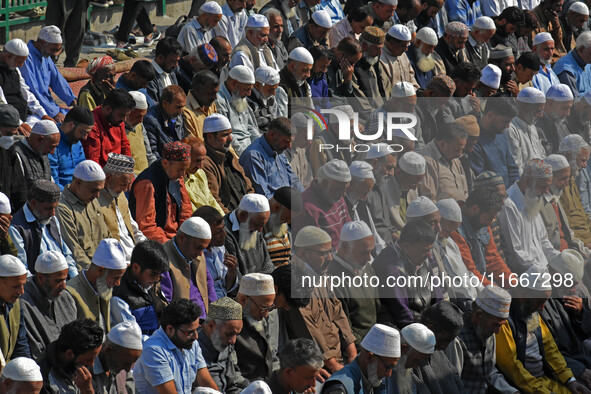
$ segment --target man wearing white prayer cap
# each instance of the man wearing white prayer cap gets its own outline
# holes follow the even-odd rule
[[[280,72],[280,85],[287,94],[289,99],[300,98],[298,101],[308,102],[308,101],[311,96],[311,88],[307,81],[313,67],[314,59],[308,50],[304,47],[299,46],[289,52],[287,64]]]
[[[421,196],[414,199],[408,206],[406,210],[406,224],[416,220],[420,220],[430,225],[435,232],[439,233],[441,230],[440,224],[441,220],[441,215],[435,203],[430,199],[424,196]]]
[[[300,28],[290,35],[287,45],[288,52],[291,52],[294,48],[302,47],[309,50],[316,45],[327,45],[328,35],[332,27],[332,23],[330,15],[327,11],[321,9],[312,13],[310,18],[306,24],[302,24]]]
[[[141,356],[143,348],[141,327],[134,321],[124,321],[114,326],[110,330],[93,367],[93,385],[98,392],[109,393],[113,391],[122,392],[128,392],[135,389],[135,383],[133,376],[130,372],[134,364]]]
[[[416,152],[410,151],[405,151],[398,159],[394,175],[387,178],[385,189],[386,200],[392,225],[399,231],[404,227],[406,214],[410,202],[418,196],[417,189],[418,185],[424,177],[426,165],[424,157]]]
[[[546,268],[538,266],[532,266],[519,277],[521,283],[512,290],[512,300],[509,316],[510,322],[505,323],[496,336],[497,356],[496,361],[499,369],[520,391],[531,390],[533,386],[536,390],[561,393],[590,392],[585,385],[589,384],[586,375],[590,370],[582,370],[586,373],[575,376],[558,347],[548,326],[543,320],[541,315],[546,303],[552,292],[552,286],[551,281],[535,280],[535,278],[549,277],[549,273]],[[520,355],[526,353],[528,357],[522,363]],[[538,346],[531,346],[531,340],[538,342]],[[517,340],[518,337],[526,338],[530,336],[530,340]],[[542,360],[546,360],[544,368]],[[583,382],[579,384],[577,377]]]
[[[226,247],[229,253],[235,255],[241,254],[245,259],[241,262],[239,269],[242,274],[257,272],[270,273],[274,268],[265,242],[263,230],[270,217],[270,209],[269,200],[264,195],[253,193],[243,195],[238,207],[225,217],[226,229],[228,236],[226,243]]]
[[[477,66],[477,68],[481,70],[487,66],[490,49],[488,44],[496,32],[496,26],[493,20],[487,16],[481,16],[475,20],[470,30],[466,47],[467,56],[469,61]]]
[[[54,100],[49,89],[53,92],[65,103],[69,106],[77,105],[76,97],[65,79],[58,71],[56,66],[50,57],[58,55],[62,48],[62,38],[60,29],[56,26],[50,25],[42,28],[38,35],[38,39],[29,41],[27,46],[30,54],[21,69],[21,75],[32,93],[46,112],[48,116],[52,117],[58,123],[63,123],[65,114],[68,112],[68,108],[61,108]]]
[[[513,393],[518,391],[499,372],[495,364],[496,358],[495,354],[496,342],[495,334],[498,334],[508,318],[511,305],[511,295],[499,285],[485,287],[472,304],[471,309],[464,313],[464,324],[459,334],[447,348],[445,352],[449,359],[456,368],[466,389],[476,392],[482,392],[488,390],[495,389],[499,392]],[[476,352],[485,356],[481,359],[476,359],[472,356]]]
[[[135,102],[135,107],[130,113],[125,122],[125,131],[130,144],[131,156],[135,160],[134,173],[137,176],[152,163],[157,160],[155,155],[152,152],[148,140],[144,138],[144,132],[145,128],[143,124],[143,120],[148,111],[147,95],[142,92],[133,90],[129,92]]]
[[[168,256],[170,264],[170,269],[163,273],[161,281],[162,292],[169,301],[179,298],[186,298],[198,305],[201,311],[200,317],[204,319],[207,313],[209,302],[217,299],[213,286],[213,280],[206,270],[206,262],[202,252],[209,246],[212,236],[210,225],[202,217],[191,217],[183,222],[178,230],[177,235],[163,245],[165,251]]]
[[[274,350],[271,345],[269,331],[270,325],[265,323],[271,311],[275,310],[275,287],[272,275],[257,273],[248,273],[242,277],[236,300],[242,306],[243,320],[243,328],[236,340],[235,348],[238,359],[238,365],[243,376],[250,381],[260,379],[264,380],[270,377],[273,371]]]
[[[81,161],[75,168],[72,177],[72,183],[65,187],[60,197],[59,203],[56,209],[56,216],[59,221],[63,239],[70,250],[80,270],[90,267],[92,257],[101,240],[110,236],[110,232],[104,220],[98,199],[99,192],[104,188],[105,180],[104,172],[98,163],[90,160]]]
[[[374,277],[375,273],[370,263],[373,259],[372,254],[375,248],[375,238],[369,226],[364,221],[350,221],[342,227],[338,249],[327,271],[328,275],[345,276],[353,279],[357,277]],[[377,315],[380,310],[380,303],[377,288],[370,286],[364,287],[343,286],[333,289],[336,296],[340,299],[351,325],[352,330],[357,339],[355,343],[359,344],[360,339],[364,337],[372,326],[377,322]]]
[[[295,235],[302,228],[306,226],[311,225],[321,228],[331,236],[333,248],[338,248],[341,230],[344,224],[351,221],[344,198],[346,191],[350,184],[351,180],[351,174],[347,164],[341,160],[333,159],[325,164],[319,169],[317,178],[313,180],[312,184],[302,193],[303,207],[303,212],[299,215],[293,218],[292,225]]]
[[[17,357],[7,363],[3,368],[0,377],[0,393],[5,394],[18,393],[39,394],[43,386],[43,377],[41,373],[39,365],[32,359],[25,357]]]
[[[49,344],[58,339],[62,327],[77,318],[77,307],[74,299],[70,293],[66,291],[66,280],[68,276],[68,263],[60,252],[48,251],[39,255],[36,260],[35,267],[36,272],[32,279],[27,281],[24,287],[24,294],[21,298],[22,311],[26,325],[27,337],[32,357],[37,360],[43,353]]]
[[[532,52],[538,56],[541,64],[538,74],[534,75],[532,81],[534,87],[540,90],[545,94],[551,86],[561,83],[551,66],[551,61],[552,63],[555,47],[554,39],[550,33],[546,32],[540,32],[535,35],[533,39]]]
[[[332,292],[325,286],[315,286],[311,284],[312,294],[310,304],[299,309],[302,316],[318,316],[318,319],[305,319],[305,325],[313,340],[318,343],[325,356],[324,361],[325,367],[332,372],[339,370],[345,362],[339,360],[343,350],[347,355],[347,361],[352,361],[357,354],[355,344],[356,338],[353,334],[340,300],[331,297]],[[331,239],[328,233],[315,226],[306,226],[298,232],[293,245],[294,254],[291,263],[299,269],[301,273],[313,277],[326,274],[327,270],[332,263],[334,251],[331,244]]]
[[[254,70],[244,65],[237,65],[230,70],[227,80],[220,85],[220,89],[217,95],[216,107],[218,113],[226,117],[230,122],[233,135],[232,146],[238,156],[253,142],[261,135],[258,126],[254,113],[248,104],[247,98],[250,94],[255,83]]]
[[[412,83],[404,81],[398,82],[393,85],[390,98],[372,112],[367,123],[365,131],[368,134],[374,134],[378,132],[380,125],[380,118],[383,120],[387,119],[387,114],[390,112],[415,113],[415,108],[417,101],[416,88]],[[403,133],[408,134],[406,138],[415,138],[420,146],[424,145],[420,129],[415,127],[411,129],[406,129]]]
[[[356,359],[339,371],[333,374],[325,383],[322,392],[331,393],[343,393],[352,394],[357,392],[356,387],[362,388],[359,392],[370,393],[383,383],[383,378],[389,378],[401,355],[401,340],[399,331],[392,327],[381,324],[374,324],[359,345],[361,349]]]
[[[96,250],[92,258],[92,262],[89,268],[81,271],[79,275],[71,279],[67,283],[67,289],[75,300],[78,310],[78,317],[90,318],[100,325],[107,333],[110,328],[110,300],[112,296],[112,289],[119,285],[128,265],[125,254],[125,250],[119,241],[113,238],[106,238],[101,241]]]
[[[7,195],[1,192],[0,193],[0,255],[7,254],[16,255],[18,251],[12,238],[10,235],[9,231],[13,217],[11,214],[12,210],[11,202]]]
[[[531,266],[546,267],[549,260],[560,253],[548,239],[540,212],[545,203],[544,196],[549,193],[553,175],[551,166],[540,159],[533,159],[526,164],[523,174],[520,179],[507,190],[507,198],[498,217],[502,236],[505,244],[505,257],[508,267],[515,273],[522,273]]]
[[[563,12],[559,19],[563,33],[562,38],[566,51],[572,50],[576,45],[575,41],[578,36],[585,28],[589,19],[589,9],[586,3],[581,1],[572,2],[568,9]]]
[[[184,25],[179,34],[177,39],[186,52],[191,52],[192,49],[208,42],[213,38],[214,34],[213,29],[217,27],[223,16],[223,11],[220,5],[214,1],[207,1],[202,4],[198,11],[198,15],[196,18],[192,18],[188,23]]]
[[[28,272],[24,264],[16,257],[9,254],[0,255],[0,305],[3,305],[2,314],[6,317],[0,320],[0,326],[8,339],[4,340],[0,343],[0,353],[4,356],[3,360],[10,360],[17,357],[30,357],[30,350],[26,336],[25,322],[19,298],[23,294]]]
[[[279,71],[272,67],[266,66],[261,66],[255,70],[255,83],[251,94],[247,99],[250,107],[253,109],[258,126],[261,133],[266,133],[269,129],[269,124],[276,118],[288,116],[288,101],[287,94],[283,89],[279,87],[280,79]]]
[[[59,144],[60,138],[60,133],[56,123],[52,120],[43,119],[35,123],[28,137],[15,143],[12,148],[16,154],[16,165],[20,166],[25,176],[27,186],[31,185],[38,179],[52,180],[50,164],[48,154],[53,154]]]
[[[554,153],[558,151],[560,141],[571,133],[566,122],[567,116],[569,116],[574,102],[574,98],[570,89],[566,84],[556,84],[549,88],[546,94],[547,103],[544,109],[544,116],[536,123],[536,127],[543,133],[539,136],[547,141],[545,146],[547,154]]]
[[[409,82],[417,90],[420,86],[415,77],[415,72],[413,69],[416,65],[419,59],[425,58],[432,59],[431,55],[435,47],[422,42],[422,49],[418,50],[416,44],[411,46],[411,41],[412,35],[407,26],[400,24],[394,24],[387,31],[383,48],[380,56],[380,60],[385,66],[383,69],[387,78],[393,81],[404,81]],[[412,65],[410,58],[414,59]],[[374,20],[374,26],[376,26],[375,19]],[[411,47],[408,53],[409,45]],[[385,96],[388,97],[388,91]],[[377,2],[373,4],[381,4]]]
[[[269,23],[266,17],[260,14],[253,14],[248,18],[245,30],[245,35],[233,49],[232,56],[229,66],[231,69],[237,65],[243,65],[248,67],[253,72],[261,66],[267,66],[277,70],[278,68],[272,52],[267,45],[270,28]]]
[[[546,101],[545,95],[538,89],[531,87],[526,87],[520,91],[517,97],[517,116],[515,116],[506,130],[505,135],[508,142],[511,155],[519,168],[520,175],[523,173],[524,167],[528,161],[537,158],[544,158],[547,154],[541,142],[543,137],[542,132],[536,125],[537,121],[542,117]]]
[[[500,86],[501,77],[502,73],[499,67],[493,64],[487,64],[481,71],[481,77],[478,85],[477,86],[477,95],[480,97],[488,97],[497,92]]]

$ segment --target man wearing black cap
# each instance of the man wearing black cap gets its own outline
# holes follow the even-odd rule
[[[302,200],[300,192],[290,187],[282,187],[275,192],[273,196],[269,201],[270,209],[270,217],[264,229],[264,238],[271,259],[275,267],[288,263],[291,257],[291,233],[288,226],[291,225],[291,218],[301,212],[302,208]]]
[[[80,106],[75,106],[67,113],[63,122],[59,127],[61,136],[59,144],[54,153],[48,155],[53,180],[57,183],[61,190],[69,184],[72,180],[73,171],[77,164],[85,160],[85,156],[81,141],[86,140],[94,124],[94,119],[92,113],[88,108]]]
[[[39,254],[49,251],[56,251],[64,255],[68,264],[70,278],[79,274],[71,252],[62,237],[59,223],[55,215],[55,210],[58,205],[60,197],[60,189],[54,182],[41,179],[34,182],[30,190],[29,198],[26,204],[14,214],[9,231],[11,237],[18,251],[18,257],[28,268],[31,273],[35,274],[35,262]]]
[[[11,211],[15,212],[23,206],[27,199],[25,181],[21,166],[15,165],[16,155],[13,150],[9,149],[18,139],[16,135],[20,121],[18,111],[10,105],[6,104],[0,104],[0,167],[3,171],[0,171],[0,191],[7,196],[11,203]]]

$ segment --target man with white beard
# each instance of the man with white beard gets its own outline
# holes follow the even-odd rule
[[[568,248],[576,250],[586,258],[590,256],[590,251],[581,240],[577,238],[571,227],[567,216],[561,204],[560,199],[570,182],[575,181],[571,176],[571,168],[567,159],[563,155],[551,154],[544,161],[552,166],[553,174],[553,180],[550,189],[550,193],[544,196],[545,204],[540,212],[546,228],[549,240],[557,250],[561,251]],[[581,211],[583,212],[581,205]]]
[[[264,228],[270,217],[270,208],[268,199],[264,195],[253,193],[243,196],[237,209],[225,216],[226,230],[228,237],[226,241],[226,248],[228,253],[236,256],[241,255],[239,270],[242,275],[258,272],[269,273],[273,271],[274,267],[269,254],[264,238]]]
[[[43,377],[39,367],[36,362],[29,358],[23,357],[17,357],[8,362],[2,370],[2,374],[0,376],[0,394],[15,394],[20,393],[39,394],[43,386]]]
[[[253,273],[245,275],[241,280],[239,290],[235,300],[242,306],[243,324],[242,330],[236,339],[235,349],[238,357],[238,365],[244,377],[251,381],[268,379],[274,370],[279,369],[279,361],[275,353],[272,342],[270,326],[269,312],[275,309],[275,290],[273,277],[266,274]]]
[[[571,134],[571,132],[567,125],[566,120],[569,115],[574,102],[574,98],[570,89],[567,85],[561,84],[555,84],[546,93],[547,102],[544,111],[544,115],[537,123],[538,130],[541,131],[540,137],[547,154],[548,155],[558,152],[559,144],[565,137]]]
[[[555,73],[552,69],[551,64],[553,58],[555,46],[554,41],[551,34],[547,32],[542,32],[535,35],[533,39],[532,51],[538,56],[541,64],[539,72],[532,78],[533,86],[545,93],[554,85],[559,84],[560,81]]]
[[[230,121],[232,132],[232,146],[238,156],[255,140],[261,135],[259,131],[254,113],[248,104],[247,98],[251,93],[255,80],[253,70],[243,65],[239,65],[232,68],[229,73],[227,80],[221,85],[218,93],[216,102],[217,112],[225,117]]]
[[[82,319],[90,318],[100,325],[106,334],[110,329],[110,304],[113,288],[119,285],[128,265],[126,260],[125,251],[119,241],[113,238],[106,238],[100,242],[94,254],[89,268],[84,270],[76,277],[68,281],[66,290],[71,294],[75,301],[78,313],[77,318]]]
[[[544,195],[548,194],[552,179],[552,167],[540,159],[533,159],[526,164],[521,178],[507,190],[507,198],[504,206],[499,214],[499,220],[507,264],[511,271],[518,274],[524,272],[532,266],[544,267],[548,266],[548,260],[559,254],[548,238],[540,212],[544,204]]]
[[[412,323],[405,327],[401,331],[401,355],[391,377],[386,382],[388,394],[409,394],[426,391],[430,392],[429,387],[422,387],[423,391],[418,391],[421,387],[419,387],[420,382],[420,378],[417,374],[420,366],[429,361],[431,354],[435,352],[436,339],[434,333],[424,325],[420,323]]]
[[[222,392],[230,394],[237,394],[249,385],[249,381],[243,377],[237,364],[237,356],[234,348],[237,338],[243,327],[243,319],[242,306],[231,298],[223,297],[211,303],[207,317],[198,332],[198,339],[202,354],[212,377],[217,386]]]
[[[275,191],[272,198],[268,199],[271,213],[269,219],[264,229],[264,236],[267,248],[271,259],[275,267],[289,263],[292,254],[290,225],[292,217],[300,213],[303,205],[300,192],[290,187],[281,187]]]
[[[591,215],[591,176],[587,169],[587,161],[583,162],[583,160],[587,153],[591,152],[591,148],[579,134],[573,134],[563,141],[565,142],[570,140],[569,147],[573,149],[576,157],[580,157],[581,160],[571,160],[570,164],[572,173],[575,177],[581,198],[581,202],[586,214]],[[573,156],[569,154],[569,158]]]
[[[505,131],[505,135],[508,141],[510,153],[519,169],[520,176],[523,173],[526,163],[531,160],[536,158],[543,159],[546,155],[541,140],[541,133],[536,126],[537,121],[542,117],[546,101],[546,96],[539,90],[531,87],[527,87],[520,91],[517,97],[517,114],[512,120],[509,126]]]
[[[401,354],[401,341],[400,334],[395,328],[380,324],[375,324],[369,331],[361,343],[361,349],[356,359],[332,375],[325,383],[322,390],[322,394],[350,394],[363,393],[372,394],[383,383],[383,379],[391,376],[392,371],[397,364]],[[433,345],[435,341],[433,337]]]
[[[414,41],[409,46],[406,55],[414,71],[415,77],[417,82],[421,88],[425,89],[428,84],[431,80],[438,72],[436,69],[436,62],[433,54],[434,50],[438,43],[438,37],[434,30],[428,27],[424,27],[419,30]]]
[[[380,55],[380,60],[384,67],[385,77],[391,81],[392,86],[398,82],[410,82],[417,90],[420,86],[416,81],[413,68],[406,53],[412,39],[412,35],[409,29],[405,26],[400,24],[396,24],[389,29],[386,35],[384,46]],[[385,97],[390,97],[391,92],[388,90]]]
[[[483,16],[476,19],[470,30],[466,44],[467,60],[476,65],[479,70],[482,70],[488,63],[488,58],[490,51],[488,44],[496,32],[496,26],[494,22],[490,17]]]
[[[584,209],[582,201],[588,198],[585,191],[579,189],[575,180],[583,168],[586,172],[587,161],[589,160],[590,149],[588,144],[578,134],[573,134],[568,136],[561,141],[559,148],[559,153],[565,156],[570,166],[570,177],[560,198],[560,202],[568,219],[571,228],[574,232],[577,238],[581,240],[587,247],[591,246],[591,227],[589,215]]]
[[[275,59],[270,49],[267,45],[270,28],[268,20],[263,15],[255,14],[248,18],[245,30],[245,35],[233,48],[231,59],[229,66],[230,69],[238,65],[243,65],[249,67],[253,73],[257,69],[262,66],[266,66],[278,69]]]
[[[289,54],[287,64],[280,72],[280,86],[287,94],[290,106],[295,98],[300,98],[298,101],[298,106],[308,103],[312,107],[311,94],[311,89],[307,81],[314,63],[314,59],[308,50],[302,47],[299,47],[292,50]],[[294,109],[289,108],[290,112]]]
[[[269,124],[275,119],[279,117],[288,117],[288,100],[287,93],[279,86],[280,80],[279,72],[274,68],[266,66],[261,66],[255,70],[254,74],[255,78],[254,88],[251,94],[247,99],[249,105],[253,111],[260,131],[262,133],[266,133],[269,128]]]

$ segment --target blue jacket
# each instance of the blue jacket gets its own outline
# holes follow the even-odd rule
[[[162,149],[166,143],[174,141],[180,141],[184,136],[184,125],[182,115],[170,120],[165,120],[161,105],[159,104],[150,108],[144,118],[143,122],[152,152],[159,160],[161,157]],[[171,129],[169,121],[174,121],[174,130]]]
[[[123,74],[122,76],[118,78],[117,82],[115,87],[123,89],[127,91],[135,91],[136,89],[129,85],[125,78],[123,78]],[[136,90],[142,93],[146,96],[146,98],[148,106],[149,107],[153,106],[155,104],[151,97],[148,94],[146,88],[141,88]]]
[[[445,0],[445,8],[447,12],[448,20],[449,22],[456,21],[462,22],[470,28],[478,17],[482,16],[480,1],[476,0],[472,3],[467,0]]]
[[[515,181],[519,179],[519,169],[510,152],[509,145],[505,134],[495,134],[489,131],[485,132],[481,131],[480,136],[474,148],[473,152],[469,152],[470,165],[476,176],[484,171],[492,171],[503,177],[506,187],[509,188]]]
[[[343,368],[331,375],[331,377],[325,382],[324,387],[328,388],[338,382],[344,387],[347,394],[364,394],[363,380],[363,376],[358,363],[357,358]],[[383,384],[378,387],[373,389],[374,394],[380,394],[385,393],[386,386]]]
[[[559,59],[555,64],[553,69],[561,83],[568,85],[571,89],[574,97],[577,97],[585,92],[585,88],[582,82],[585,64],[575,50],[571,50],[568,54]]]
[[[60,141],[58,146],[53,154],[49,154],[48,157],[51,169],[51,175],[54,181],[60,188],[63,192],[64,187],[71,183],[73,171],[77,164],[85,160],[84,150],[80,141],[72,145],[68,141],[64,133],[60,129]]]
[[[314,105],[317,110],[324,108],[325,109],[331,108],[329,98],[329,94],[328,83],[326,78],[326,74],[318,74],[307,79],[307,81],[310,86],[311,90],[311,94]]]

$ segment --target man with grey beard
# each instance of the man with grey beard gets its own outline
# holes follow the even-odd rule
[[[542,143],[548,155],[558,152],[559,143],[562,139],[571,134],[566,121],[574,102],[574,98],[570,89],[566,84],[556,84],[549,88],[546,94],[547,102],[544,111],[544,116],[538,121],[537,125],[538,129],[541,133]]]
[[[283,38],[284,34],[287,30],[285,24],[289,25],[289,20],[286,22],[280,11],[274,8],[270,8],[263,12],[261,12],[268,20],[270,31],[269,29],[268,41],[267,45],[271,51],[277,63],[279,70],[283,69],[287,62],[288,54],[287,50],[283,41],[287,41],[287,35]]]
[[[18,257],[33,275],[35,271],[35,260],[39,254],[52,250],[64,255],[68,263],[70,279],[78,274],[78,270],[70,250],[62,238],[59,222],[55,216],[55,212],[60,196],[60,189],[58,185],[50,181],[41,179],[34,182],[30,188],[29,201],[13,215],[8,232],[18,252]]]
[[[242,65],[237,65],[230,70],[227,80],[221,85],[217,96],[216,105],[218,113],[224,116],[230,121],[233,139],[232,146],[238,156],[253,142],[261,135],[256,120],[254,113],[248,104],[247,100],[255,83],[254,72],[249,67]]]
[[[230,394],[237,394],[249,385],[249,381],[243,377],[238,366],[237,357],[234,347],[238,336],[243,329],[243,319],[242,306],[231,298],[223,297],[209,304],[209,311],[206,319],[198,332],[198,339],[201,350],[208,369],[215,383],[222,392]]]
[[[428,362],[435,350],[436,340],[434,333],[424,325],[420,323],[413,323],[408,325],[401,330],[401,346],[400,344],[401,355],[392,373],[392,375],[387,381],[388,393],[405,394],[409,394],[419,392],[437,392],[437,390],[431,390],[434,388],[423,383],[419,368],[423,365]]]
[[[275,267],[289,263],[291,256],[291,232],[289,228],[292,217],[297,215],[301,212],[303,204],[300,192],[290,187],[280,187],[269,201],[270,210],[271,214],[264,230],[264,236],[267,248],[271,259]]]
[[[548,32],[540,32],[534,36],[532,50],[538,57],[541,63],[539,72],[532,78],[533,86],[546,93],[551,86],[561,83],[558,77],[552,69],[551,64],[554,55],[555,45],[552,35]]]
[[[296,6],[299,2],[296,0],[271,0],[262,7],[259,13],[267,17],[271,26],[271,32],[273,29],[273,24],[269,15],[277,15],[282,21],[282,28],[277,37],[283,43],[287,42],[290,35],[295,31],[301,27],[300,21],[296,15]]]
[[[239,261],[241,262],[239,269],[242,275],[258,272],[269,273],[273,271],[274,267],[269,254],[263,235],[264,228],[270,217],[270,209],[269,202],[265,196],[260,194],[251,193],[243,196],[237,209],[225,216],[226,230],[228,236],[226,240],[226,248],[228,253],[236,256],[240,255]]]
[[[467,43],[466,41],[466,51],[470,62],[476,65],[479,70],[482,70],[488,63],[488,57],[491,49],[487,45],[496,32],[496,26],[494,22],[490,17],[483,16],[476,19],[470,30]]]
[[[440,57],[434,54],[434,50],[438,43],[438,38],[436,32],[429,27],[424,27],[418,31],[415,41],[410,44],[405,55],[408,59],[414,71],[416,80],[420,87],[425,89],[428,84],[438,71],[436,68],[437,65],[435,57]]]
[[[513,289],[513,297],[507,322],[504,323],[496,337],[497,343],[496,360],[499,370],[511,381],[515,384],[520,392],[534,392],[575,393],[587,394],[591,392],[587,387],[577,381],[558,348],[548,327],[540,317],[540,313],[552,293],[551,282],[541,279],[550,275],[547,269],[539,266],[532,266],[520,279],[520,285]],[[534,280],[537,276],[541,280]]]
[[[119,241],[113,238],[106,238],[100,242],[94,254],[89,268],[84,270],[76,277],[68,281],[66,290],[71,294],[75,301],[78,313],[76,318],[93,319],[107,333],[110,329],[110,300],[112,296],[112,289],[119,285],[128,265],[125,256],[125,251]]]
[[[511,271],[518,274],[524,272],[532,266],[544,267],[548,266],[548,260],[561,253],[554,248],[548,237],[540,211],[544,205],[544,195],[548,194],[552,179],[552,167],[540,159],[533,159],[526,163],[522,177],[507,190],[507,199],[499,215],[499,220],[501,232],[504,242],[505,255],[507,264]]]

